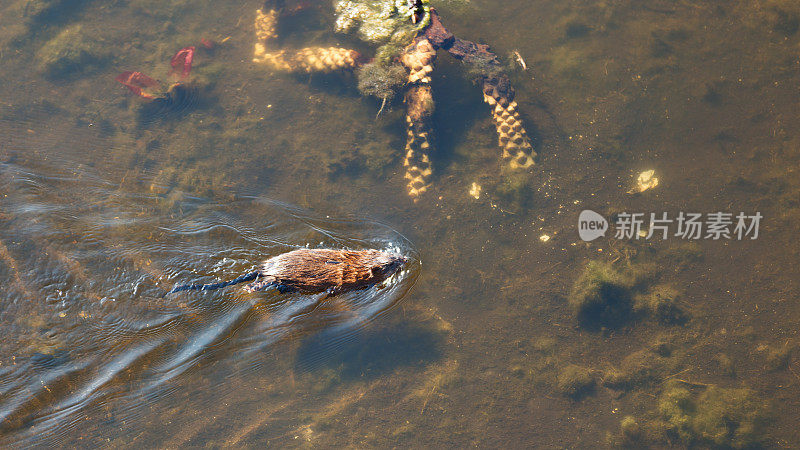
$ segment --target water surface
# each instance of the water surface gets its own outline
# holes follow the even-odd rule
[[[797,230],[800,208],[797,72],[800,8],[788,1],[639,2],[437,0],[445,24],[460,37],[487,43],[504,58],[540,159],[528,174],[504,171],[486,105],[459,64],[440,54],[432,82],[437,105],[434,187],[415,204],[404,193],[402,157],[405,136],[402,100],[395,100],[375,119],[381,102],[359,96],[353,75],[277,75],[250,63],[256,2],[16,1],[0,6],[0,275],[4,285],[0,324],[0,443],[144,446],[214,445],[480,447],[615,447],[634,438],[620,426],[629,416],[643,427],[638,446],[709,446],[701,427],[678,429],[661,404],[680,387],[696,400],[715,392],[750,393],[766,401],[770,420],[747,442],[769,447],[797,447],[800,382],[797,358],[797,323],[800,318]],[[398,247],[420,259],[383,291],[347,296],[304,313],[315,297],[246,296],[236,291],[161,298],[159,294],[180,282],[227,279],[251,269],[268,254],[303,246]],[[764,219],[756,241],[579,241],[577,215],[587,207],[608,216],[620,212],[762,212]],[[568,304],[589,260],[647,274],[635,295],[671,288],[688,320],[667,323],[635,313],[613,327],[585,327]],[[171,55],[202,38],[221,42],[213,51],[198,50],[193,74],[201,89],[178,108],[166,110],[146,105],[113,80],[120,71],[137,70],[167,81]],[[351,38],[331,34],[331,16],[323,12],[292,17],[282,45],[360,45]],[[47,68],[47,48],[67,29],[84,35],[96,57],[73,67]],[[574,366],[586,372],[594,388],[576,398],[563,383]],[[661,185],[640,195],[628,194],[638,172],[654,168]],[[721,445],[733,445],[738,417],[707,427],[724,431]],[[644,374],[632,385],[612,382],[619,373]],[[473,182],[484,187],[479,200],[468,195]],[[514,63],[513,50],[526,61],[527,71]]]

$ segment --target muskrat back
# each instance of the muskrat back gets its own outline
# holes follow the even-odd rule
[[[248,281],[255,281],[244,288],[250,292],[270,288],[275,288],[282,292],[300,291],[310,293],[326,292],[333,294],[350,290],[365,288],[384,281],[398,271],[406,263],[406,258],[398,254],[375,250],[307,249],[303,248],[278,255],[265,261],[257,271],[239,277],[234,280],[210,284],[189,284],[173,288],[169,293],[190,290],[212,290]]]
[[[401,255],[375,250],[297,249],[271,258],[264,262],[258,271],[260,280],[248,286],[248,290],[256,290],[274,286],[282,290],[298,290],[311,293],[327,291],[333,293],[367,287],[384,281],[396,272],[407,260]]]

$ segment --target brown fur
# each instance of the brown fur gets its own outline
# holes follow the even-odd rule
[[[312,293],[327,292],[333,294],[345,291],[364,288],[384,281],[400,269],[407,259],[402,256],[377,250],[367,250],[299,249],[276,256],[265,261],[259,270],[259,280],[247,286],[248,290],[253,291],[275,286],[282,291],[300,291]]]

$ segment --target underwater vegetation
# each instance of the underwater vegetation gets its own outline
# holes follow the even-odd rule
[[[238,405],[217,416],[220,423],[261,416],[266,423],[246,443],[291,433],[310,417],[320,446],[372,445],[434,446],[440,444],[494,446],[535,435],[545,445],[583,447],[610,429],[619,444],[637,448],[734,447],[746,444],[703,437],[698,419],[676,427],[680,413],[667,418],[658,405],[669,381],[675,377],[772,396],[779,416],[751,447],[797,443],[792,404],[797,357],[790,325],[797,316],[793,280],[785,274],[791,260],[756,255],[756,250],[708,247],[708,262],[673,278],[672,268],[680,257],[659,254],[658,270],[610,252],[589,256],[597,267],[580,290],[578,280],[588,270],[583,247],[562,257],[548,252],[567,236],[554,207],[595,191],[599,202],[618,202],[615,176],[647,167],[657,167],[665,189],[625,200],[625,207],[689,204],[698,208],[716,207],[718,198],[698,198],[716,190],[713,182],[731,176],[720,195],[750,206],[754,193],[764,206],[778,198],[782,220],[794,224],[799,209],[796,170],[798,140],[775,124],[780,146],[761,129],[794,117],[795,110],[772,101],[773,81],[787,85],[782,69],[795,77],[799,10],[792,2],[772,0],[756,3],[542,3],[538,14],[522,17],[531,5],[518,1],[481,11],[486,2],[473,2],[474,10],[454,15],[453,0],[434,2],[456,31],[493,44],[501,55],[518,48],[530,67],[512,76],[528,123],[545,124],[549,113],[555,125],[542,129],[543,165],[533,173],[497,172],[479,97],[472,94],[459,69],[446,62],[433,82],[443,101],[434,119],[443,151],[431,157],[445,169],[436,180],[445,199],[406,208],[390,187],[402,158],[402,106],[390,104],[375,123],[375,103],[362,101],[350,87],[351,77],[269,77],[245,61],[251,48],[251,4],[222,21],[213,14],[186,12],[209,2],[87,2],[83,0],[12,0],[29,6],[27,23],[51,13],[36,11],[40,4],[71,17],[7,39],[2,66],[21,58],[33,58],[35,77],[43,76],[38,49],[80,20],[83,36],[97,36],[113,54],[103,66],[89,66],[68,80],[53,80],[64,94],[52,99],[53,83],[37,83],[41,96],[54,103],[43,116],[67,124],[76,110],[83,126],[107,121],[110,156],[133,173],[153,170],[153,188],[172,205],[182,193],[227,199],[226,188],[232,184],[314,208],[365,209],[407,226],[434,255],[457,263],[423,279],[416,294],[455,324],[452,341],[436,344],[443,356],[425,357],[430,342],[408,345],[406,328],[361,346],[342,348],[346,356],[297,377],[300,394],[287,393],[295,402],[278,414]],[[170,56],[191,42],[197,46],[190,78],[217,102],[164,121],[155,102],[132,95],[111,79],[126,69],[169,83]],[[360,92],[383,99],[404,89],[403,67],[396,63],[357,68]],[[471,289],[464,269],[493,264],[493,251],[514,262],[559,264],[556,276],[521,276],[513,270],[484,270],[487,289]],[[211,66],[197,40],[202,34],[219,40],[230,33],[232,40],[214,55],[219,87],[210,90],[199,78]],[[59,363],[70,343],[41,338],[30,345],[35,367]],[[340,40],[317,31],[324,18],[289,20],[308,29],[280,44],[329,45]],[[483,185],[483,196],[512,213],[483,214],[484,203],[465,203],[465,185],[473,180]],[[449,387],[434,381],[448,367],[439,358],[460,361],[464,386]],[[567,436],[571,424],[540,421],[542,415],[562,414],[598,424]],[[282,388],[273,376],[270,397],[239,389],[253,404],[274,405]],[[678,383],[695,409],[709,387]],[[761,169],[751,157],[774,159],[768,178],[751,178],[747,168]],[[717,36],[735,31],[748,38],[729,48],[713,45]],[[715,273],[705,271],[729,255],[741,260],[741,267]],[[540,218],[552,240],[540,245],[529,226]],[[23,112],[28,99],[10,89],[4,99]],[[684,167],[707,173],[697,190],[679,185],[696,174]],[[735,98],[752,90],[765,95],[762,100],[737,105]],[[685,123],[693,122],[693,137],[707,130],[713,141],[686,139]],[[529,417],[543,426],[523,428],[509,417]],[[218,402],[199,404],[208,424]],[[748,59],[748,46],[757,47],[758,69]],[[699,149],[708,152],[715,164],[695,160]],[[417,365],[410,354],[392,355],[406,348],[427,362]],[[351,397],[348,410],[341,407],[342,387]],[[789,65],[775,58],[791,46]],[[169,414],[148,414],[147,421],[156,424]],[[495,399],[497,406],[474,401],[478,395]],[[766,32],[742,30],[739,19]],[[124,28],[139,19],[139,36]],[[149,126],[136,126],[135,115],[141,112]],[[586,137],[562,143],[559,139],[580,133]],[[725,432],[734,438],[741,427],[731,425]],[[789,244],[774,252],[798,254]],[[487,371],[476,371],[474,361],[486,362]],[[498,293],[514,303],[491,302]],[[81,4],[80,13],[58,6]],[[493,243],[479,254],[477,241]],[[114,421],[99,429],[113,435]],[[86,87],[104,87],[100,98]],[[759,38],[774,29],[773,42]],[[762,147],[751,145],[748,136],[756,136]],[[1,116],[16,118],[10,106]],[[609,417],[610,403],[621,410]],[[487,222],[492,232],[476,230]],[[775,261],[785,269],[767,269]],[[621,292],[619,303],[608,292]]]
[[[660,256],[645,254],[634,257],[627,256],[623,261],[611,262],[597,260],[589,261],[582,273],[574,283],[567,301],[581,326],[592,330],[618,328],[637,318],[650,318],[664,325],[683,325],[691,318],[681,303],[681,292],[667,283],[660,282],[661,275],[662,259],[669,259],[673,265],[683,265],[686,259],[696,257],[690,250],[677,248],[666,251]]]
[[[597,261],[589,261],[583,273],[573,286],[569,299],[569,303],[580,323],[588,328],[617,327],[626,322],[633,312],[633,304],[632,291],[635,281],[627,274],[622,273],[611,264]]]
[[[516,172],[516,173],[506,170],[503,177],[494,187],[494,192],[499,200],[507,204],[509,208],[520,209],[530,206],[535,197],[536,188],[535,181],[524,173]]]
[[[560,393],[573,399],[579,399],[584,396],[589,395],[595,388],[595,378],[592,370],[582,366],[571,364],[564,368],[559,374],[557,378],[557,389]]]
[[[603,374],[602,385],[613,389],[628,390],[649,386],[660,381],[667,373],[675,369],[677,360],[670,355],[662,353],[655,349],[640,349],[623,358],[618,367],[606,369]]]
[[[62,20],[80,8],[88,0],[27,0],[22,7],[22,15],[30,22],[37,22],[37,23]]]
[[[486,45],[460,39],[445,28],[438,14],[426,0],[373,2],[355,0],[335,2],[335,32],[356,34],[364,43],[376,47],[375,56],[369,63],[359,51],[350,48],[312,46],[291,50],[278,44],[280,18],[290,16],[294,9],[279,1],[266,2],[263,9],[257,9],[254,22],[256,38],[253,61],[277,72],[298,73],[325,73],[356,70],[359,92],[383,100],[379,114],[389,100],[403,90],[406,107],[406,145],[403,163],[408,194],[415,201],[432,186],[433,165],[429,152],[432,148],[434,101],[431,84],[437,50],[444,50],[467,67],[466,72],[474,77],[481,86],[483,99],[489,106],[504,159],[509,169],[528,169],[533,165],[536,155],[522,122],[511,81],[498,57]]]
[[[762,443],[764,439],[764,428],[770,416],[770,405],[753,390],[746,388],[725,388],[714,385],[699,386],[700,393],[694,392],[683,382],[676,380],[669,380],[664,386],[658,400],[658,415],[651,420],[638,421],[630,416],[623,418],[621,425],[621,432],[624,443],[631,445],[641,445],[649,441],[667,439],[681,442],[688,445],[710,445],[728,448],[752,448]]]
[[[670,286],[666,285],[659,285],[654,287],[646,293],[634,296],[634,312],[645,314],[649,314],[661,323],[669,325],[678,324],[683,324],[689,320],[688,313],[679,306],[680,294],[677,290]]]
[[[362,65],[357,71],[358,82],[357,87],[362,94],[368,96],[373,96],[380,99],[391,100],[400,89],[405,85],[407,77],[406,71],[400,64],[388,65],[373,62]]]
[[[406,2],[394,2],[390,1],[380,2],[360,0],[342,0],[335,3],[337,18],[335,27],[337,32],[347,33],[354,32],[364,41],[378,46],[376,53],[376,60],[381,64],[392,64],[391,60],[402,52],[403,48],[411,42],[419,31],[427,27],[430,22],[429,14],[423,14],[420,20],[412,20],[412,16],[417,13],[412,9],[408,8]],[[427,10],[427,0],[421,2]]]
[[[592,259],[584,267],[570,289],[567,301],[576,328],[601,333],[600,339],[613,339],[616,334],[637,333],[638,324],[646,323],[656,332],[649,335],[646,345],[635,345],[624,353],[592,360],[587,358],[582,349],[572,348],[579,357],[566,361],[556,356],[557,341],[551,339],[545,349],[531,341],[528,345],[527,361],[519,361],[509,367],[509,373],[514,377],[529,380],[535,385],[545,387],[576,402],[595,395],[638,396],[660,386],[669,378],[693,369],[687,362],[686,355],[699,345],[705,345],[695,333],[688,332],[684,327],[691,318],[681,291],[666,281],[665,271],[683,267],[701,256],[696,247],[681,245],[659,249],[616,247],[611,248],[610,260]]]
[[[96,69],[108,63],[111,59],[111,55],[102,48],[102,44],[98,43],[97,39],[87,35],[83,30],[83,26],[79,24],[66,28],[42,46],[36,54],[36,58],[39,67],[47,78],[70,77]]]
[[[725,448],[752,448],[761,446],[766,441],[765,428],[770,416],[770,404],[750,387],[722,387],[714,384],[681,379],[680,375],[698,368],[693,364],[687,364],[686,356],[701,346],[713,347],[713,337],[703,340],[677,331],[676,326],[684,326],[691,318],[685,307],[681,291],[662,280],[663,257],[680,267],[700,258],[696,249],[677,246],[661,252],[643,251],[638,255],[622,248],[622,256],[611,261],[590,260],[571,288],[569,303],[580,327],[592,330],[611,330],[625,326],[634,327],[637,321],[648,320],[669,330],[655,335],[649,344],[622,357],[621,361],[594,373],[601,373],[598,384],[592,385],[635,396],[647,395],[656,398],[653,407],[640,416],[627,415],[621,419],[619,435],[610,436],[609,445],[638,448],[661,444]],[[775,371],[788,367],[796,346],[788,339],[783,345],[762,345],[757,348],[766,370]],[[557,388],[568,395],[572,392],[568,380],[574,380],[576,387],[589,382],[592,369],[580,371],[570,364],[558,376]],[[736,377],[735,364],[728,355],[719,352],[713,359],[715,368],[729,377]]]

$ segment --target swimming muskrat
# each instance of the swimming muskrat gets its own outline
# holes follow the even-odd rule
[[[406,258],[398,254],[375,250],[307,249],[303,248],[278,255],[265,261],[258,270],[229,281],[210,284],[189,284],[176,287],[166,294],[189,290],[212,290],[244,282],[256,280],[245,287],[247,291],[252,292],[269,288],[276,288],[282,293],[298,291],[309,293],[327,292],[330,296],[346,291],[365,288],[384,281],[398,271],[406,263]]]

